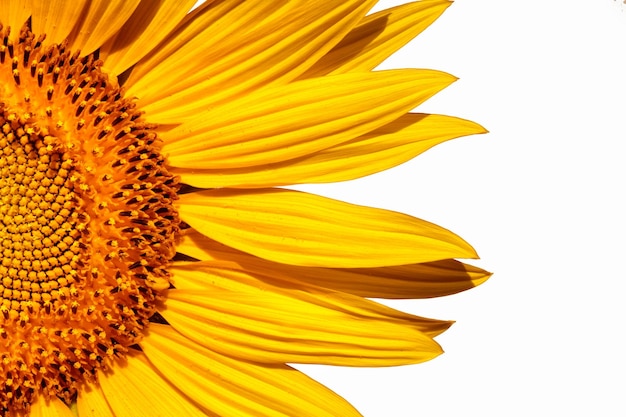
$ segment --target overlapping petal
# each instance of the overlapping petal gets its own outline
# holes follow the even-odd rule
[[[137,92],[141,97],[142,102],[148,102],[161,95],[158,90],[154,88],[155,84],[170,89],[172,85],[162,86],[160,82],[163,78],[155,77],[155,73],[159,68],[159,74],[166,77],[171,76],[168,72],[173,72],[177,76],[187,71],[186,65],[194,65],[199,71],[208,63],[203,59],[198,59],[198,56],[215,59],[221,55],[216,53],[215,48],[223,48],[223,43],[231,42],[243,33],[255,28],[271,14],[280,13],[290,4],[282,3],[278,5],[274,3],[253,3],[242,1],[208,1],[203,3],[186,17],[176,29],[168,36],[167,40],[156,48],[146,57],[138,62],[129,76],[127,84],[131,92]],[[172,60],[173,55],[179,59],[192,58],[184,67],[177,61]],[[197,52],[197,56],[189,57],[192,52]],[[145,83],[148,77],[153,83]],[[176,83],[184,81],[177,78]],[[223,50],[222,54],[227,54],[227,50]],[[240,46],[235,40],[235,45]]]
[[[449,327],[452,323],[413,316],[356,296],[330,291],[304,284],[300,285],[272,276],[273,271],[259,272],[232,268],[207,262],[173,268],[176,289],[170,290],[162,315],[175,329],[208,348],[226,355],[258,362],[277,363],[287,362],[300,363],[316,363],[351,366],[384,366],[423,362],[441,354],[440,346],[431,339]]]
[[[91,53],[97,49],[106,41],[118,32],[132,14],[139,4],[141,0],[92,0],[86,4],[85,9],[81,18],[74,29],[68,40],[68,46],[73,50],[80,50],[83,55]],[[65,2],[71,4],[71,2]]]
[[[119,75],[146,55],[163,40],[167,38],[168,34],[177,26],[197,0],[143,0],[115,36],[103,44],[100,50],[100,54],[104,61],[104,68],[111,74]],[[70,2],[59,0],[70,5]]]
[[[245,361],[235,360],[218,354],[195,343],[178,333],[170,326],[152,323],[149,336],[140,345],[150,361],[171,384],[180,388],[190,398],[202,407],[220,416],[298,417],[356,417],[360,414],[346,401],[323,386],[290,367],[282,364],[260,365]]]
[[[140,104],[152,120],[160,123],[179,122],[203,109],[269,85],[284,84],[295,78],[312,65],[342,39],[345,35],[365,14],[376,2],[372,0],[328,0],[321,2],[298,0],[289,2],[272,2],[265,5],[234,2],[216,3],[196,14],[169,40],[166,49],[139,65],[137,74],[131,74],[129,93],[141,97]],[[149,67],[150,71],[141,70]],[[181,112],[181,105],[186,112]]]
[[[380,128],[354,139],[302,157],[276,163],[249,167],[230,169],[200,169],[206,164],[195,164],[193,160],[187,167],[173,168],[173,172],[181,176],[182,181],[193,186],[207,188],[261,188],[293,184],[334,182],[351,180],[388,169],[407,161],[439,143],[462,136],[487,132],[480,125],[463,119],[440,115],[417,114],[409,113]]]
[[[346,203],[339,201],[296,191],[277,189],[263,189],[242,191],[222,190],[213,190],[181,195],[178,206],[182,219],[204,235],[232,247],[269,260],[294,265],[332,267],[375,267],[426,262],[451,258],[473,258],[477,255],[471,246],[452,232],[433,224],[404,214]]]
[[[424,30],[440,16],[452,2],[448,0],[420,0],[377,12],[366,17],[335,47],[304,74],[302,78],[318,77],[329,74],[353,71],[370,71]]]
[[[92,385],[86,385],[77,398],[76,403],[76,407],[79,417],[116,417],[113,413],[108,404],[103,392],[98,384],[94,384]]]
[[[301,280],[296,276],[288,275],[291,266],[286,266],[285,270],[271,268],[276,264],[261,260],[257,263],[251,262],[237,262],[237,257],[227,261],[213,261],[182,263],[178,263],[172,266],[177,290],[215,290],[216,287],[230,291],[241,293],[254,293],[260,289],[265,292],[275,292],[288,297],[297,298],[306,303],[332,309],[349,314],[365,318],[380,319],[390,322],[406,324],[431,337],[435,337],[450,327],[451,322],[420,317],[407,314],[361,297],[335,291],[324,288],[316,284]],[[295,270],[304,270],[305,268],[296,267]],[[289,295],[290,291],[297,295]],[[275,307],[280,310],[280,304]]]
[[[203,261],[213,261],[250,271],[269,272],[275,277],[283,277],[288,280],[313,285],[364,297],[397,299],[414,298],[428,298],[444,296],[464,291],[484,283],[492,274],[480,268],[451,259],[425,263],[376,268],[322,268],[302,267],[277,263],[252,256],[216,242],[190,229],[182,238],[177,248],[179,252]]]
[[[426,70],[398,70],[372,73],[346,74],[302,81],[278,88],[262,90],[201,114],[195,119],[163,134],[165,145],[163,149],[171,166],[219,169],[228,169],[273,163],[304,156],[358,137],[393,121],[455,80],[452,76],[441,72]]]
[[[88,0],[76,0],[71,2],[64,0],[56,0],[40,1],[34,0],[30,2],[31,14],[31,26],[33,33],[46,35],[45,42],[49,44],[60,43],[67,37],[77,24],[88,3]]]
[[[162,378],[154,369],[141,352],[126,354],[126,363],[117,365],[112,373],[99,373],[99,383],[110,407],[117,417],[153,417],[157,416],[170,417],[178,416],[193,417],[203,417],[207,415],[196,406],[175,387]]]

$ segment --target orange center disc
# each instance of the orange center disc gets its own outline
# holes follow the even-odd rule
[[[27,410],[35,394],[57,395],[69,403],[82,380],[95,378],[96,370],[112,365],[112,359],[140,340],[162,292],[169,287],[168,265],[175,253],[175,242],[180,222],[173,205],[178,187],[176,179],[166,170],[158,137],[142,119],[142,115],[101,70],[97,57],[73,55],[61,45],[41,46],[41,39],[23,29],[18,41],[10,43],[7,30],[0,30],[0,152],[0,308],[0,410]]]

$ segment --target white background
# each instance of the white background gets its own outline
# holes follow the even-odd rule
[[[478,121],[492,133],[459,139],[440,145],[406,164],[383,173],[348,183],[305,188],[328,196],[409,213],[451,229],[473,244],[483,259],[474,263],[496,273],[486,284],[463,294],[432,300],[395,302],[390,305],[416,314],[458,322],[438,339],[447,353],[426,364],[384,369],[299,367],[347,398],[367,417],[468,416],[626,416],[626,354],[624,289],[626,250],[626,204],[624,200],[626,119],[626,7],[618,0],[458,0],[429,29],[386,63],[385,68],[414,67],[444,70],[461,79],[420,107],[418,111],[453,115]],[[382,0],[376,9],[391,7],[402,1]]]

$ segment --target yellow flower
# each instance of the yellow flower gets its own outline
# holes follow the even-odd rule
[[[367,298],[424,298],[452,294],[485,282],[489,273],[453,259],[477,257],[471,246],[448,230],[407,215],[355,205],[277,187],[292,184],[334,182],[358,178],[395,166],[439,143],[460,136],[485,132],[478,124],[449,116],[408,113],[416,106],[455,80],[443,72],[415,69],[372,71],[376,66],[434,21],[450,3],[445,0],[422,0],[368,15],[374,0],[268,1],[213,0],[186,14],[196,0],[133,0],[15,1],[0,2],[0,240],[3,257],[0,266],[0,411],[7,416],[154,416],[342,416],[359,415],[349,403],[286,363],[312,363],[351,366],[389,366],[422,362],[442,353],[434,338],[452,323],[418,317],[377,304]]]

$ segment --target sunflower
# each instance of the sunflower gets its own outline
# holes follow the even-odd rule
[[[86,0],[0,1],[0,237],[2,256],[0,268],[0,409],[3,416],[355,416],[359,413],[342,398],[287,364],[292,363],[352,366],[389,366],[425,362],[442,352],[433,338],[448,328],[452,322],[417,317],[374,302],[370,298],[423,298],[447,295],[474,287],[488,279],[489,273],[454,259],[477,257],[471,246],[448,230],[408,215],[352,204],[279,187],[350,180],[393,167],[446,140],[485,131],[478,124],[453,117],[409,112],[456,79],[443,72],[413,69],[374,71],[376,66],[433,22],[449,6],[448,0],[424,0],[369,14],[375,0],[273,1],[212,0],[189,12],[196,0]]]

